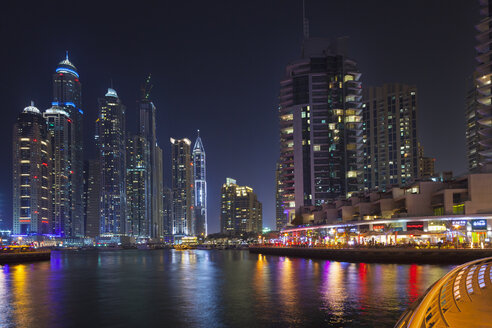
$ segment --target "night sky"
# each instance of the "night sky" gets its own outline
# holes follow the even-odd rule
[[[157,126],[158,140],[164,152],[165,185],[170,186],[170,137],[194,139],[199,128],[207,154],[209,232],[219,231],[220,188],[226,177],[236,178],[239,184],[253,187],[263,205],[264,226],[274,227],[275,203],[275,165],[278,155],[277,95],[286,64],[299,57],[302,37],[302,2],[298,0],[262,0],[230,1],[134,1],[130,3],[98,1],[6,1],[0,12],[0,88],[3,115],[0,124],[0,146],[3,152],[0,169],[3,174],[0,184],[0,215],[7,227],[11,226],[12,204],[12,127],[19,112],[33,100],[40,111],[50,107],[52,96],[52,73],[68,49],[70,59],[78,69],[82,83],[86,158],[95,158],[94,132],[98,98],[105,94],[111,80],[127,109],[127,131],[137,132],[138,114],[136,109],[139,87],[148,73],[152,73],[154,88],[151,97],[157,108]],[[478,0],[366,1],[321,1],[307,0],[307,9],[311,36],[327,37],[350,36],[349,55],[358,61],[364,87],[389,82],[416,84],[419,92],[418,134],[427,155],[437,158],[436,171],[453,170],[455,174],[466,174],[464,119],[465,80],[475,68],[475,25],[479,19]]]

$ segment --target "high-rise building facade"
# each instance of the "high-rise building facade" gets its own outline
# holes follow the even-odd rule
[[[467,91],[465,101],[466,110],[465,113],[465,131],[467,150],[467,154],[468,168],[469,172],[477,172],[479,168],[480,155],[479,150],[479,129],[480,125],[478,121],[479,120],[478,109],[479,104],[477,100],[479,96],[478,89],[477,90],[478,85],[476,81],[477,75],[476,72],[473,76],[467,79]]]
[[[155,189],[156,193],[155,194],[159,197],[156,201],[156,212],[155,219],[153,222],[153,231],[152,235],[156,238],[161,238],[163,235],[163,199],[162,195],[163,195],[164,184],[163,177],[163,154],[162,150],[160,146],[156,145],[155,150],[155,184],[156,188]]]
[[[163,190],[163,236],[171,236],[173,233],[173,202],[172,191],[170,188],[166,187]]]
[[[120,235],[125,234],[126,218],[126,153],[125,108],[114,89],[108,87],[108,91],[103,98],[99,98],[99,113],[96,122],[96,141],[98,146],[101,169],[101,204],[100,227],[100,233],[105,234]]]
[[[275,190],[276,212],[276,230],[280,231],[287,223],[287,216],[284,212],[284,205],[282,201],[282,194],[283,192],[282,187],[282,183],[280,179],[282,171],[282,165],[277,161],[276,168],[276,177],[275,184],[276,182]]]
[[[257,233],[262,233],[262,205],[257,199],[257,197],[252,188],[247,186],[238,186],[235,179],[226,178],[226,182],[221,189],[221,212],[220,217],[221,229],[221,233],[234,234],[248,233],[252,232]]]
[[[72,237],[80,237],[84,236],[83,209],[83,112],[81,108],[81,85],[76,67],[68,60],[68,53],[66,58],[58,64],[53,77],[53,106],[57,106],[69,114],[71,122],[70,140],[68,140],[70,160],[70,174],[69,178],[70,190],[70,225],[71,229],[66,235]]]
[[[74,236],[74,226],[72,225],[71,204],[72,195],[71,174],[71,166],[72,161],[71,154],[71,146],[72,121],[68,113],[61,106],[54,106],[44,111],[43,116],[47,123],[48,130],[51,136],[52,172],[51,176],[52,194],[52,207],[53,211],[52,226],[52,231],[55,235],[62,236]]]
[[[364,190],[371,190],[376,189],[385,190],[395,186],[401,186],[411,182],[419,177],[417,126],[417,87],[395,83],[393,84],[386,84],[381,87],[369,87],[364,90],[363,104],[362,149],[363,171],[362,182]]]
[[[477,106],[476,113],[478,125],[478,144],[476,148],[478,152],[478,165],[476,171],[481,172],[492,172],[492,65],[492,57],[490,56],[492,36],[492,0],[480,0],[480,4],[481,8],[480,12],[483,17],[481,21],[476,26],[478,33],[476,38],[479,44],[475,47],[478,53],[476,58],[479,64],[476,69],[477,95]]]
[[[192,154],[193,158],[194,186],[195,186],[194,190],[196,227],[196,236],[207,237],[207,192],[206,169],[206,153],[198,130],[198,135],[194,145]]]
[[[173,235],[187,235],[191,236],[195,235],[194,204],[194,189],[193,166],[191,155],[191,142],[188,138],[180,139],[175,139],[171,138],[172,150],[172,181],[173,203]]]
[[[138,105],[140,117],[140,135],[146,138],[149,144],[150,152],[150,170],[151,200],[151,228],[150,232],[152,238],[159,238],[162,234],[162,200],[162,192],[160,186],[162,183],[162,171],[157,168],[158,164],[162,166],[162,155],[159,159],[157,155],[158,150],[158,146],[156,134],[156,107],[150,99],[150,94],[152,87],[149,74],[142,88],[142,93],[141,98],[138,102]]]
[[[361,175],[360,155],[358,146],[361,135],[361,90],[360,73],[354,60],[348,58],[341,39],[333,46],[327,39],[307,38],[304,44],[301,58],[287,65],[285,77],[281,80],[279,113],[280,127],[280,162],[282,169],[280,176],[282,195],[282,200],[287,217],[287,222],[291,223],[295,217],[301,218],[302,207],[317,205],[341,197],[346,197],[359,190],[359,179]]]
[[[86,237],[90,237],[94,238],[99,236],[100,232],[101,204],[101,166],[99,160],[86,160],[84,163],[84,213],[85,233]]]
[[[33,234],[51,234],[52,212],[52,199],[51,176],[52,172],[51,149],[51,137],[47,129],[46,121],[39,110],[32,104],[20,113],[14,126],[13,133],[13,226],[14,234],[28,235]]]
[[[151,188],[149,176],[150,169],[150,148],[147,139],[142,136],[136,135],[128,137],[126,145],[127,152],[126,157],[127,162],[126,167],[127,172],[126,177],[127,205],[128,222],[126,231],[128,235],[136,237],[146,238],[150,237],[151,213]]]

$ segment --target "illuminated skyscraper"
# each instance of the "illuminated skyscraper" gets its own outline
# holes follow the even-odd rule
[[[262,233],[262,205],[257,199],[257,197],[252,188],[247,186],[238,186],[235,179],[226,178],[226,183],[222,186],[221,193],[221,212],[220,216],[221,228],[221,233],[228,233],[232,234],[253,232],[256,233]]]
[[[469,172],[479,172],[479,164],[481,156],[479,150],[480,146],[479,142],[480,138],[479,131],[480,126],[479,122],[479,116],[477,110],[480,105],[477,100],[479,96],[477,80],[477,72],[467,79],[467,91],[465,101],[465,124],[466,132],[465,132],[467,148],[467,156]]]
[[[207,193],[206,170],[206,156],[203,144],[198,131],[198,135],[193,148],[193,165],[195,190],[195,208],[196,230],[196,235],[206,237],[207,235]]]
[[[178,140],[171,138],[172,150],[172,181],[173,203],[173,235],[195,235],[194,204],[194,184],[191,151],[191,141],[186,138]]]
[[[365,190],[379,189],[386,190],[393,186],[402,186],[411,182],[418,178],[420,174],[417,131],[417,87],[404,84],[395,83],[386,84],[381,87],[369,87],[364,90],[363,119],[362,137],[363,185]]]
[[[125,107],[121,102],[115,90],[110,87],[104,98],[99,98],[99,114],[96,123],[96,129],[97,133],[96,137],[99,153],[99,158],[101,165],[101,207],[100,234],[109,234],[120,235],[125,233],[126,217],[126,149],[125,145],[126,141],[125,124]]]
[[[173,202],[172,191],[170,188],[166,187],[163,190],[163,234],[164,236],[168,236],[172,235],[173,229]]]
[[[61,106],[55,106],[46,110],[43,115],[48,125],[48,130],[51,136],[52,172],[52,196],[53,216],[52,229],[54,234],[61,236],[72,236],[75,228],[72,224],[71,198],[72,188],[70,177],[71,177],[71,167],[72,159],[70,150],[72,140],[71,136],[73,123],[70,118],[68,113]]]
[[[39,110],[32,104],[20,113],[14,126],[13,133],[13,226],[14,234],[46,234],[51,233],[52,207],[52,200],[51,177],[52,172],[51,159],[51,139],[47,129],[46,121]]]
[[[68,140],[71,166],[69,179],[70,187],[70,219],[71,230],[68,235],[72,237],[81,237],[84,235],[83,212],[83,112],[81,108],[81,85],[76,67],[68,60],[68,52],[66,58],[58,64],[53,77],[53,106],[57,106],[69,114],[71,122],[70,140]]]
[[[163,175],[163,153],[161,148],[156,144],[155,151],[155,167],[154,171],[156,172],[155,176],[156,194],[158,195],[156,218],[153,222],[153,226],[154,234],[155,238],[161,238],[163,235],[163,214],[164,216],[163,209],[163,196],[162,198],[164,186]]]
[[[126,158],[127,162],[126,167],[127,172],[126,177],[127,205],[128,217],[127,234],[136,237],[148,238],[150,236],[151,212],[151,189],[149,176],[150,170],[150,154],[149,145],[145,137],[134,135],[127,139],[126,147],[127,151]]]
[[[287,65],[285,75],[280,84],[280,103],[279,110],[280,132],[280,164],[282,168],[280,175],[282,194],[282,200],[287,217],[287,222],[291,223],[297,218],[295,223],[302,224],[302,207],[311,207],[341,197],[346,197],[359,190],[359,179],[362,175],[358,144],[361,137],[361,90],[360,74],[356,62],[347,56],[343,38],[339,39],[336,44],[330,44],[329,40],[318,38],[309,38],[306,33],[301,58]]]
[[[101,199],[101,166],[99,160],[88,160],[84,162],[84,195],[85,233],[87,237],[95,238],[100,235]]]
[[[476,26],[478,33],[476,38],[479,44],[475,47],[478,53],[476,58],[479,63],[475,71],[475,75],[477,84],[477,94],[475,95],[477,103],[475,117],[470,117],[472,113],[469,113],[468,120],[475,119],[478,124],[476,138],[473,140],[479,144],[474,146],[469,145],[469,150],[474,149],[478,152],[477,165],[475,169],[472,166],[473,171],[487,173],[492,172],[492,76],[492,59],[490,55],[492,36],[492,0],[480,0],[480,13],[483,17],[481,21]]]
[[[162,168],[162,155],[159,163],[159,159],[157,155],[158,147],[156,135],[156,120],[155,118],[156,108],[150,98],[150,94],[152,87],[150,80],[151,76],[149,75],[141,89],[142,93],[141,98],[138,103],[140,118],[140,134],[147,139],[150,149],[150,169],[151,201],[151,238],[159,238],[162,234],[162,193],[160,190],[160,185],[162,185],[162,172],[156,167],[160,164]]]
[[[276,203],[276,230],[280,231],[287,223],[287,216],[284,212],[284,206],[282,200],[282,184],[280,180],[281,175],[282,171],[282,166],[281,164],[277,162],[276,167],[276,181],[275,179],[276,187],[275,197]]]

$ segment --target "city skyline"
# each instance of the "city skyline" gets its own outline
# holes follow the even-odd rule
[[[92,126],[91,122],[95,117],[94,113],[97,96],[101,94],[109,83],[109,79],[112,75],[115,86],[134,118],[135,107],[133,104],[139,87],[135,87],[149,71],[153,72],[156,87],[154,91],[157,95],[155,101],[160,111],[158,121],[161,126],[160,131],[165,136],[158,136],[161,142],[172,135],[192,136],[197,128],[201,129],[204,136],[207,140],[208,148],[207,148],[210,172],[209,173],[209,210],[214,213],[210,214],[211,232],[218,231],[218,192],[221,183],[226,175],[233,176],[253,187],[258,194],[260,199],[265,205],[265,211],[264,218],[267,226],[273,227],[274,213],[274,190],[275,186],[274,175],[276,156],[266,154],[277,152],[276,142],[277,138],[275,119],[276,115],[275,110],[276,96],[278,92],[278,81],[283,69],[288,62],[299,56],[301,29],[302,24],[295,24],[291,27],[287,28],[285,33],[279,34],[276,29],[281,29],[282,24],[278,20],[273,32],[269,32],[268,36],[276,40],[280,34],[283,39],[282,49],[287,49],[283,55],[279,56],[282,51],[276,50],[269,47],[266,56],[276,57],[275,63],[269,72],[273,72],[274,76],[265,83],[268,87],[264,94],[268,93],[268,97],[262,96],[257,99],[248,100],[244,97],[238,97],[245,100],[237,104],[244,109],[260,107],[254,110],[253,115],[248,112],[255,120],[242,115],[239,109],[230,106],[226,106],[216,97],[209,97],[203,105],[208,109],[207,113],[209,117],[197,110],[191,109],[200,107],[182,99],[182,92],[180,99],[171,96],[183,82],[177,83],[174,87],[167,80],[173,81],[173,74],[165,74],[159,65],[146,64],[138,69],[132,69],[128,72],[124,72],[124,60],[118,58],[113,62],[109,58],[112,54],[111,50],[107,52],[101,51],[96,57],[90,47],[86,47],[84,52],[84,42],[77,43],[77,37],[72,38],[70,42],[52,47],[52,49],[40,52],[44,60],[25,60],[32,57],[32,53],[27,58],[22,53],[17,60],[22,61],[22,66],[32,72],[29,79],[23,78],[22,87],[18,88],[20,82],[16,76],[12,81],[13,97],[4,96],[7,101],[10,118],[9,124],[13,123],[12,117],[16,116],[22,108],[26,106],[32,97],[41,110],[49,107],[49,97],[50,91],[46,94],[43,84],[35,81],[46,81],[46,77],[33,73],[38,70],[42,70],[51,74],[54,65],[64,53],[68,49],[81,73],[84,83],[83,103],[87,114],[86,126],[90,135]],[[325,23],[320,17],[324,5],[314,1],[308,2],[307,10],[311,23],[311,34],[335,37],[347,33],[352,37],[351,46],[357,49],[351,51],[351,55],[359,62],[365,85],[375,85],[397,79],[404,83],[415,83],[415,76],[408,78],[403,74],[395,73],[391,75],[383,70],[380,75],[374,74],[375,69],[368,67],[368,59],[362,51],[357,51],[361,46],[357,41],[358,36],[345,25],[338,30],[327,32]],[[420,129],[423,133],[422,140],[426,150],[426,154],[437,158],[437,172],[450,167],[458,174],[466,172],[466,163],[464,146],[458,151],[461,147],[447,146],[448,150],[459,149],[451,156],[440,156],[438,151],[445,152],[437,149],[436,145],[447,145],[447,139],[438,135],[434,138],[428,138],[432,133],[430,129],[424,127]],[[454,118],[455,123],[450,123],[449,130],[454,126],[459,126],[463,133],[454,132],[446,134],[453,138],[450,143],[459,139],[458,146],[464,144],[464,106],[455,105],[454,116],[448,115]],[[472,60],[470,66],[474,63],[473,38],[476,33],[473,29],[473,25],[478,21],[475,8],[464,7],[462,11],[470,13],[470,26],[467,22],[459,21],[460,25],[470,32],[471,38],[463,43],[472,45],[466,50]],[[438,108],[430,110],[433,106],[429,100],[429,95],[425,96],[425,87],[421,88],[417,80],[416,84],[422,94],[420,107],[422,113],[421,120],[427,121],[431,118],[439,115],[443,110]],[[239,119],[245,122],[244,126],[224,124],[230,121],[220,118],[217,123],[210,123],[224,113],[218,107],[234,108],[234,113],[240,115]],[[224,164],[214,165],[223,159],[219,154],[223,146],[249,149],[243,154],[229,157],[238,159],[224,161]],[[299,2],[292,2],[283,3],[282,7],[289,8],[289,13],[283,14],[300,22],[299,9]],[[253,164],[253,168],[239,163],[252,163],[247,159],[251,157],[258,157],[264,159],[262,166],[267,168],[259,170]],[[190,78],[200,78],[200,71],[184,69],[181,73]],[[261,138],[251,131],[251,124],[257,121],[259,116]],[[219,123],[227,127],[223,132],[231,138],[224,138],[224,134],[211,133]],[[4,184],[1,190],[4,198],[9,199],[11,194],[9,184]],[[264,7],[265,13],[259,15],[261,19],[277,7],[277,3]],[[168,162],[164,167],[169,167],[170,146],[164,145],[164,157]],[[6,205],[2,212],[3,217],[8,217],[12,210],[8,209],[10,201],[5,201]],[[436,12],[439,6],[439,2],[434,2],[431,6],[429,15]],[[458,93],[454,102],[464,103],[464,93]],[[170,170],[164,168],[166,185],[169,186]],[[187,114],[196,114],[196,120],[201,120],[202,124],[198,124],[198,121],[186,121],[191,117]],[[232,104],[231,97],[238,94],[232,91],[226,104]],[[85,138],[89,155],[94,145],[88,144]],[[463,79],[455,79],[454,88],[461,83]],[[341,5],[334,8],[342,13],[345,7]],[[363,10],[364,6],[359,7],[353,6],[358,12]],[[269,146],[262,146],[263,140],[268,140]],[[222,70],[219,75],[223,78],[228,76]],[[382,67],[382,63],[375,61],[375,67]],[[222,10],[235,12],[229,6]],[[243,49],[235,43],[232,49]],[[246,131],[245,137],[234,138]],[[249,75],[245,77],[251,81],[257,81]],[[261,146],[263,150],[253,151],[255,147]],[[140,55],[136,54],[134,61],[138,61]],[[264,67],[264,62],[258,62],[260,67]],[[450,19],[443,15],[440,20]],[[34,68],[35,63],[43,68]],[[390,61],[383,65],[392,66]],[[415,4],[418,8],[424,2]],[[444,104],[441,107],[454,108]],[[96,80],[96,70],[100,75]],[[472,68],[466,73],[471,75]],[[100,60],[94,60],[101,54]],[[103,65],[108,68],[105,73]],[[172,124],[181,125],[174,128]],[[266,127],[272,131],[265,132]],[[238,172],[234,172],[231,168],[235,168]],[[135,78],[129,78],[132,73]],[[260,42],[267,42],[263,38]],[[257,78],[264,78],[260,74]],[[198,95],[204,96],[202,91]],[[90,64],[93,68],[87,69]],[[428,80],[432,80],[431,76],[427,78]],[[63,10],[56,7],[57,11]],[[246,9],[255,7],[252,5]],[[340,30],[349,32],[337,32]],[[82,60],[85,56],[88,60]],[[122,78],[128,74],[128,78]],[[14,102],[17,106],[11,106]],[[155,68],[143,66],[154,66]],[[434,58],[435,54],[429,57]],[[162,96],[163,92],[167,97]],[[216,108],[213,104],[219,105]],[[178,7],[178,11],[183,9]],[[411,13],[415,13],[412,8]],[[357,2],[351,2],[352,5]],[[8,165],[5,169],[9,169]]]

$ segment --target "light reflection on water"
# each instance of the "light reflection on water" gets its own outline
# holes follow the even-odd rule
[[[392,327],[402,311],[434,282],[453,267],[449,266],[348,263],[250,254],[246,251],[223,251],[127,250],[129,251],[53,252],[51,262],[0,266],[0,327],[143,327],[153,325],[179,327],[372,327],[377,321],[378,327]]]

